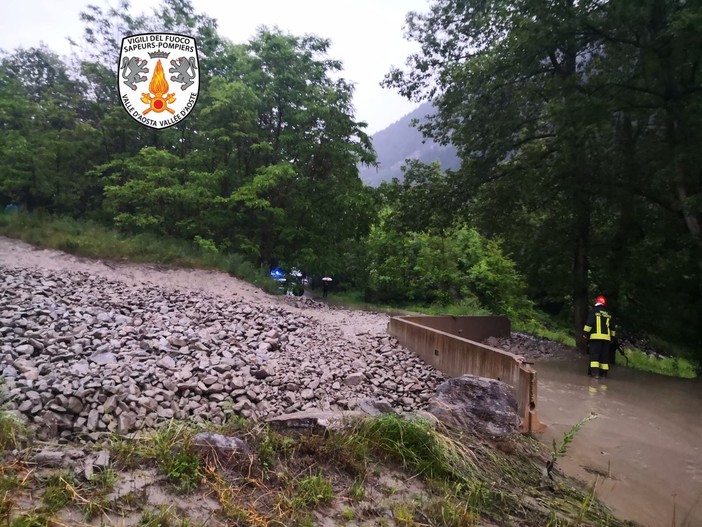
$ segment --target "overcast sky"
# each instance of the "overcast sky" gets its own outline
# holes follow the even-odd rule
[[[404,99],[392,90],[381,88],[379,83],[392,65],[402,66],[406,57],[418,48],[403,38],[404,17],[408,11],[427,11],[430,0],[192,0],[197,12],[208,14],[218,21],[220,34],[236,43],[246,42],[260,25],[275,26],[296,35],[311,33],[333,40],[329,56],[344,61],[344,77],[356,83],[355,98],[356,118],[367,122],[369,134],[381,130],[413,110],[416,105]],[[2,29],[0,33],[0,48],[10,52],[18,47],[36,46],[42,41],[59,54],[68,54],[70,50],[66,37],[80,38],[84,30],[78,15],[89,4],[108,6],[107,0],[2,0]],[[131,2],[131,13],[151,12],[152,8],[160,4],[160,0],[140,0]],[[118,0],[109,0],[109,5],[118,6]]]

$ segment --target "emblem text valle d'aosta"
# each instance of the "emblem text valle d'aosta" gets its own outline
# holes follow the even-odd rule
[[[120,53],[118,79],[119,93],[122,104],[131,117],[143,125],[158,129],[169,127],[179,123],[193,110],[198,97],[200,75],[196,41],[193,37],[168,33],[150,33],[130,36],[123,38]]]

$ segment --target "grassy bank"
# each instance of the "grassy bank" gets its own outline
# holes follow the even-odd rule
[[[73,524],[99,525],[107,518],[128,518],[139,526],[190,526],[212,524],[251,526],[314,526],[324,519],[336,525],[357,525],[372,520],[376,525],[413,527],[426,526],[463,527],[487,524],[541,526],[590,525],[626,526],[595,498],[599,477],[586,486],[565,477],[556,467],[546,472],[547,463],[566,454],[568,436],[550,453],[535,440],[519,435],[497,444],[476,436],[456,435],[422,420],[407,420],[390,413],[381,416],[351,422],[345,430],[322,433],[294,434],[234,417],[227,425],[208,429],[244,440],[247,450],[232,454],[194,445],[195,426],[175,421],[154,432],[139,436],[106,436],[102,442],[89,446],[90,451],[110,450],[110,464],[88,479],[64,467],[34,470],[26,448],[32,442],[20,431],[3,447],[0,468],[0,517],[11,527]],[[138,474],[148,474],[148,481],[137,488],[123,485]],[[11,448],[20,449],[20,457],[8,455]],[[73,448],[77,445],[53,445],[52,449]]]
[[[33,245],[55,249],[80,256],[116,261],[145,262],[192,268],[218,269],[258,286],[273,294],[278,291],[277,283],[267,277],[264,271],[256,267],[239,255],[221,253],[205,241],[198,244],[176,239],[143,234],[133,235],[123,234],[93,222],[65,217],[57,217],[25,213],[7,214],[3,212],[0,216],[0,235],[21,239]]]
[[[639,370],[671,376],[691,379],[697,377],[698,366],[690,360],[680,357],[663,357],[659,358],[648,354],[636,348],[626,348],[623,353],[617,353],[615,363]]]

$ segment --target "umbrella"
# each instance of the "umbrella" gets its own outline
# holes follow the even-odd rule
[[[326,276],[322,278],[322,282],[323,281],[331,282],[333,278]]]

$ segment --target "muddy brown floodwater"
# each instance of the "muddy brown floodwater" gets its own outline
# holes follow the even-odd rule
[[[539,417],[548,428],[541,437],[549,446],[553,439],[559,440],[580,419],[592,413],[598,417],[584,424],[563,458],[557,462],[565,472],[592,484],[597,481],[596,494],[621,517],[651,527],[685,527],[702,526],[702,381],[673,378],[616,367],[605,382],[592,380],[585,373],[586,363],[584,357],[578,360],[537,363]]]

